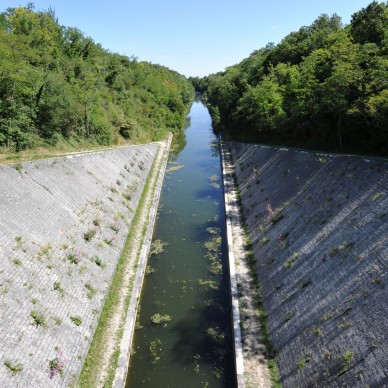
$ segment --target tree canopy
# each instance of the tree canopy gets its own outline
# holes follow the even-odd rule
[[[77,28],[60,26],[52,9],[36,12],[31,3],[27,7],[11,8],[0,14],[0,146],[18,151],[30,147],[46,144],[54,145],[64,140],[83,140],[105,145],[126,141],[147,141],[161,138],[167,131],[178,132],[183,128],[186,114],[193,97],[193,87],[185,77],[165,67],[145,62],[138,62],[136,58],[109,52],[84,34]]]
[[[343,26],[338,16],[321,15],[311,26],[303,27],[287,36],[277,45],[271,44],[254,52],[240,63],[208,77],[191,79],[197,90],[203,92],[211,112],[215,128],[226,130],[235,137],[245,140],[314,148],[388,155],[388,3],[374,1],[369,5],[354,14],[348,26]]]

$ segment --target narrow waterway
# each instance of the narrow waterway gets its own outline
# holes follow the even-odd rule
[[[157,241],[148,260],[148,268],[144,283],[134,341],[134,353],[131,358],[126,388],[144,387],[161,388],[236,387],[235,374],[227,263],[220,159],[217,140],[211,129],[211,119],[207,109],[200,101],[195,101],[190,112],[190,124],[186,131],[186,145],[176,158],[169,163],[161,196],[159,213],[152,240]]]

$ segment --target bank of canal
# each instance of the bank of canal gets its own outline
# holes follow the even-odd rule
[[[190,125],[186,130],[186,145],[175,160],[170,161],[162,191],[158,219],[155,226],[153,241],[161,241],[150,251],[159,252],[151,255],[148,261],[148,268],[143,287],[139,314],[126,386],[127,388],[144,387],[186,387],[236,387],[230,304],[222,181],[219,151],[217,140],[211,129],[211,119],[207,109],[200,101],[195,101],[190,112]]]

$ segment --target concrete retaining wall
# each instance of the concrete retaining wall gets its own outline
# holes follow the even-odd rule
[[[46,387],[69,386],[77,380],[96,327],[101,310],[146,180],[159,146],[155,143],[143,146],[136,146],[95,153],[56,158],[0,167],[0,370],[0,380],[3,387]],[[64,358],[63,377],[55,376],[50,379],[49,364],[55,357]]]
[[[135,329],[136,321],[145,274],[149,252],[150,250],[157,213],[167,164],[173,135],[170,134],[165,145],[163,144],[164,149],[160,168],[157,177],[151,201],[152,205],[149,211],[149,217],[146,230],[143,241],[141,250],[137,264],[137,268],[131,295],[131,298],[124,327],[124,331],[120,346],[120,352],[118,366],[116,370],[113,387],[118,388],[125,388],[132,347]]]
[[[274,347],[280,352],[277,358],[282,386],[287,387],[305,387],[309,386],[330,387],[380,387],[388,385],[388,299],[387,284],[388,244],[388,162],[384,160],[369,160],[358,158],[318,154],[256,145],[230,143],[247,225],[251,236],[264,305],[268,314],[269,331]]]

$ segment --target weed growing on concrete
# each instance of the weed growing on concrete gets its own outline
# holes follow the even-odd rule
[[[312,353],[306,350],[303,356],[297,363],[297,369],[299,370],[303,368],[310,360]]]
[[[319,319],[322,321],[326,321],[332,318],[332,316],[331,312],[327,312]]]
[[[315,327],[313,330],[315,335],[319,337],[323,336],[323,332],[319,327]]]
[[[352,325],[352,323],[343,319],[342,322],[337,324],[337,327],[340,329],[345,329],[343,330],[350,328]]]
[[[30,315],[33,319],[37,327],[38,326],[46,327],[47,325],[45,320],[43,314],[40,313],[34,310],[32,311],[31,311]]]
[[[1,288],[0,289],[0,295],[4,295],[8,293],[9,289],[8,291],[8,288],[3,287]]]
[[[13,375],[15,375],[23,370],[23,367],[21,363],[13,363],[9,360],[5,360],[4,363],[5,366],[11,371]]]
[[[281,388],[281,385],[279,381],[279,373],[277,365],[275,359],[269,359],[267,362],[271,379],[272,381],[272,388]]]
[[[342,252],[344,252],[350,250],[354,245],[354,243],[353,242],[343,241],[343,243],[337,247],[334,247],[328,252],[329,256],[334,256]]]
[[[96,234],[96,230],[95,229],[92,229],[88,230],[88,231],[84,233],[83,237],[86,242],[90,242],[92,239]]]
[[[129,202],[130,200],[131,202],[131,198],[132,198],[130,194],[123,193],[122,196],[123,198]]]
[[[20,236],[15,236],[14,239],[16,243],[17,246],[20,247],[22,243],[22,237]]]
[[[267,244],[270,240],[268,237],[263,237],[261,240],[262,245],[263,245]]]
[[[75,326],[80,326],[82,322],[82,319],[78,316],[70,316],[69,318],[73,324],[77,325]]]
[[[53,287],[55,291],[58,291],[62,298],[63,296],[64,298],[64,289],[62,287],[60,282],[56,281],[55,283],[54,281],[54,285]]]
[[[339,251],[338,247],[334,247],[332,248],[331,248],[329,252],[328,251],[329,256],[333,256],[337,255]]]
[[[296,261],[300,256],[300,254],[299,252],[295,252],[289,259],[288,258],[284,264],[284,267],[288,269],[292,267]]]
[[[57,356],[53,359],[48,361],[49,365],[47,371],[49,374],[50,379],[51,379],[57,375],[61,376],[62,378],[64,366],[66,361],[66,359],[62,351],[58,350],[57,352]]]
[[[68,260],[73,264],[78,264],[80,259],[80,255],[78,251],[73,251],[75,252],[69,252],[66,256],[67,260]]]
[[[294,313],[290,312],[288,312],[285,316],[283,320],[283,323],[286,323],[292,319],[295,315]]]
[[[107,245],[112,246],[113,246],[113,243],[115,239],[115,236],[114,236],[110,238],[105,238],[104,241]]]
[[[341,372],[346,372],[350,367],[353,360],[353,352],[352,352],[348,350],[342,354],[343,367]]]
[[[299,288],[301,288],[301,289],[306,287],[310,285],[311,283],[311,281],[309,280],[304,279],[302,280],[298,283]]]
[[[86,288],[88,292],[87,293],[87,298],[91,299],[95,294],[96,293],[96,289],[89,283],[86,283],[85,285],[85,289]]]
[[[62,319],[59,317],[52,317],[52,320],[53,318],[55,324],[58,326],[60,326],[62,322]]]
[[[286,232],[280,233],[278,234],[277,238],[280,242],[284,242],[287,238],[289,236],[289,232],[287,230]]]
[[[99,227],[101,224],[101,220],[99,218],[95,218],[93,221],[93,225],[97,227]]]
[[[42,256],[45,255],[47,256],[52,248],[50,244],[45,244],[47,245],[41,246],[40,253],[38,253]]]
[[[102,268],[104,268],[106,266],[104,262],[97,256],[95,256],[94,260],[93,260],[96,265]]]
[[[120,227],[116,224],[112,224],[109,226],[111,230],[112,230],[116,233],[118,233],[120,229]]]
[[[381,192],[377,193],[372,197],[372,201],[376,201],[380,199],[384,196],[384,192]]]
[[[339,250],[344,250],[344,251],[348,250],[352,248],[354,244],[353,242],[343,241],[343,243],[339,246]]]
[[[283,215],[279,209],[277,209],[273,210],[270,204],[268,204],[267,207],[268,214],[265,220],[268,222],[271,222],[273,225],[283,218]]]
[[[15,170],[20,171],[22,170],[22,165],[21,163],[17,163],[12,166]]]
[[[12,263],[18,266],[20,266],[22,263],[20,259],[16,258],[14,258],[13,260],[12,258]]]

